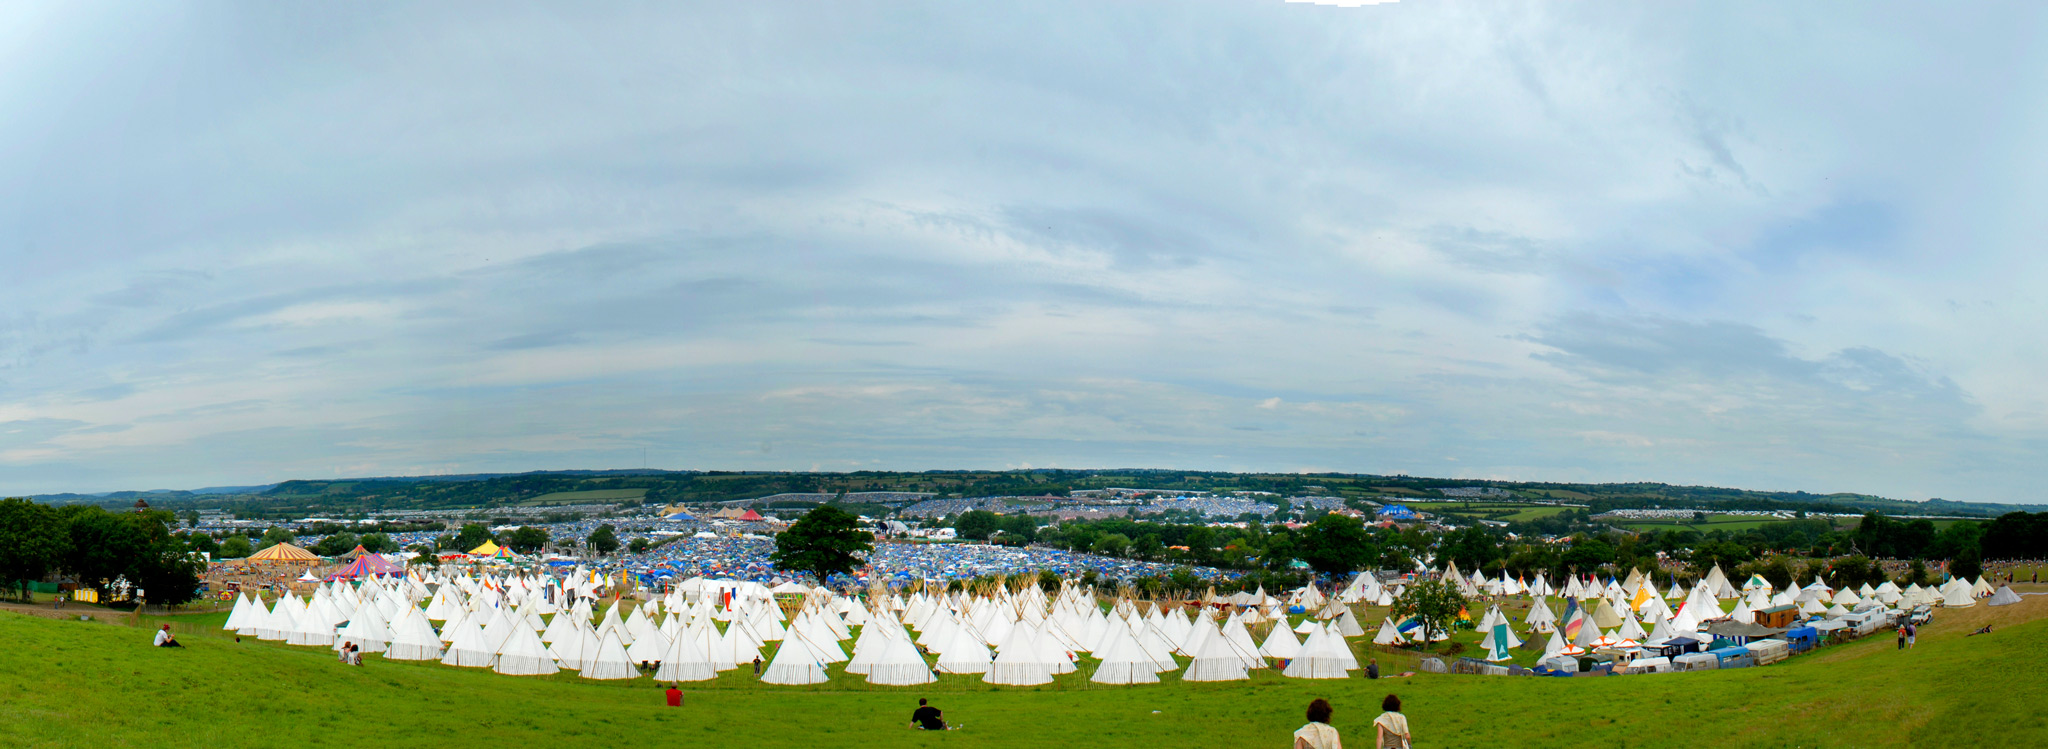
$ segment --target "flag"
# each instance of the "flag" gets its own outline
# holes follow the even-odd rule
[[[1634,598],[1631,600],[1631,608],[1640,613],[1643,604],[1652,597],[1645,588],[1639,587]]]
[[[1579,609],[1575,600],[1568,600],[1567,610],[1564,619],[1564,636],[1569,641],[1575,641],[1584,624],[1584,611]]]
[[[1404,633],[1420,627],[1421,623],[1419,617],[1411,616],[1397,625],[1397,630]]]
[[[1504,660],[1510,657],[1508,643],[1508,624],[1500,623],[1494,626],[1490,640],[1492,644],[1489,660]]]

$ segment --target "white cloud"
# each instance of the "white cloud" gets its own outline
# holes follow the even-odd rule
[[[643,449],[661,465],[711,468],[1137,466],[1666,481],[2030,502],[2033,468],[2048,459],[2048,398],[2038,390],[2048,256],[2037,252],[2041,148],[2028,25],[1956,22],[1952,8],[1858,17],[1819,7],[1411,3],[1350,13],[1265,4],[975,4],[933,10],[917,36],[859,10],[748,5],[581,9],[573,14],[455,3],[380,15],[335,8],[309,26],[300,8],[0,9],[0,29],[35,29],[35,43],[0,46],[0,267],[0,422],[29,425],[0,438],[0,493],[245,483],[304,475],[637,465]]]

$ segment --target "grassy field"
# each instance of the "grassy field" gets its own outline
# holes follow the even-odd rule
[[[571,504],[589,504],[636,500],[643,499],[647,491],[644,487],[625,489],[596,490],[557,492],[542,495],[516,503],[521,506],[541,506]]]
[[[590,682],[571,677],[507,677],[483,671],[370,659],[362,669],[340,666],[325,651],[193,633],[185,650],[151,649],[146,628],[0,614],[0,746],[430,746],[483,742],[506,745],[607,746],[651,740],[667,745],[703,742],[770,746],[1284,746],[1308,699],[1324,696],[1337,705],[1335,724],[1354,745],[1366,745],[1378,698],[1391,691],[1403,697],[1418,739],[1426,746],[1635,746],[1654,745],[1758,746],[2039,745],[2048,741],[2047,686],[2039,676],[2048,660],[2037,642],[2048,633],[2048,597],[2029,597],[2018,606],[1940,612],[1915,651],[1900,652],[1882,635],[1766,668],[1692,674],[1570,679],[1423,675],[1390,680],[1293,681],[1265,671],[1249,682],[1080,689],[983,687],[966,681],[927,688],[858,688],[844,681],[802,689],[762,685],[739,673],[687,689],[685,709],[665,709],[652,681]],[[928,695],[964,730],[931,735],[903,728],[917,697]],[[1963,634],[1992,621],[2000,626],[1992,636],[1964,638]],[[181,619],[195,625],[220,621],[219,614]]]

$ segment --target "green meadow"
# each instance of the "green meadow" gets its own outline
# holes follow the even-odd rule
[[[1266,671],[1247,682],[1187,684],[1171,674],[1159,685],[1089,688],[1080,673],[1043,688],[990,687],[960,676],[929,687],[877,688],[843,675],[811,688],[759,684],[745,671],[689,685],[684,709],[667,709],[653,681],[589,682],[566,673],[550,677],[509,677],[483,671],[369,658],[364,668],[342,666],[326,651],[211,634],[221,614],[177,618],[187,649],[150,648],[148,628],[0,614],[0,745],[36,747],[265,747],[509,745],[606,746],[652,741],[661,745],[711,743],[774,747],[901,746],[1284,746],[1310,698],[1328,698],[1337,708],[1335,725],[1361,747],[1380,699],[1389,692],[1402,696],[1418,739],[1424,746],[1768,746],[2039,745],[2048,741],[2042,638],[2048,635],[2048,596],[2013,606],[1940,612],[1914,651],[1897,652],[1888,633],[1762,668],[1705,673],[1583,678],[1492,677],[1424,674],[1379,680],[1297,681]],[[933,735],[904,728],[919,696],[929,696],[962,730]],[[1406,669],[1413,657],[1379,654],[1383,665]],[[1964,638],[1965,632],[1996,621],[1994,635]]]

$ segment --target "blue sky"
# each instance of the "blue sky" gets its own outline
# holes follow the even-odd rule
[[[2039,4],[1701,3],[1405,3],[1354,8],[1224,0],[1162,3],[351,4],[347,6],[12,3],[0,13],[0,494],[185,487],[341,476],[620,467],[811,470],[1132,466],[1242,470],[1332,470],[1502,479],[1671,482],[2031,503],[2048,453],[2048,253],[2043,252],[2048,71]]]

